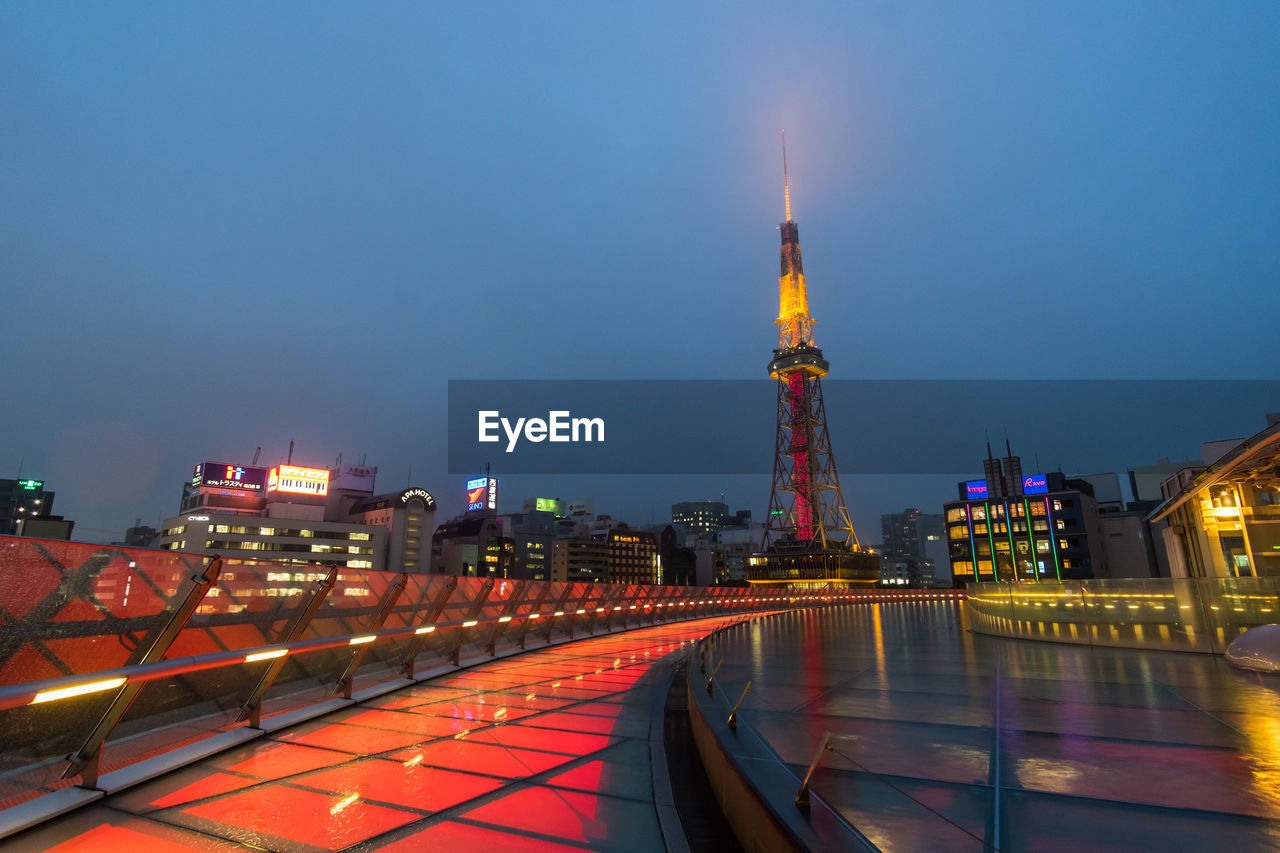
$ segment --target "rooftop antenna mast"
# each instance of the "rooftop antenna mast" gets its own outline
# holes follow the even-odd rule
[[[785,211],[786,221],[792,221],[791,212],[791,204],[789,188],[789,177],[787,163],[785,141],[785,128],[782,131],[782,152],[784,172],[784,191]]]

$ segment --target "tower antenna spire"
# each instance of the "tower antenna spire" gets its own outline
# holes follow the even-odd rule
[[[791,204],[789,188],[789,176],[787,166],[785,139],[785,128],[782,131],[782,153],[784,172],[784,189],[785,211],[785,221],[791,221]]]

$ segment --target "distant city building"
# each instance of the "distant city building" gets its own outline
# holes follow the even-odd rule
[[[663,583],[662,570],[656,535],[648,531],[636,529],[617,527],[608,532],[605,540],[609,546],[608,573],[609,582],[623,584],[636,584],[651,585]]]
[[[552,514],[556,517],[567,517],[565,502],[558,498],[530,498],[523,501],[523,513],[544,512],[548,512]]]
[[[45,481],[26,477],[25,479],[0,479],[0,534],[8,535],[19,534],[17,525],[21,520],[36,516],[49,516],[52,512],[55,493],[45,488]]]
[[[432,537],[430,564],[431,572],[450,575],[505,578],[510,577],[514,556],[514,542],[504,535],[502,519],[482,513],[469,513],[438,526]]]
[[[673,504],[671,508],[671,523],[689,534],[713,533],[730,522],[730,516],[727,504],[721,502],[703,501],[701,502],[684,502]]]
[[[74,521],[65,519],[58,515],[39,515],[19,519],[16,524],[15,535],[26,537],[51,540],[70,540],[74,526]]]
[[[1107,575],[1099,541],[1098,511],[1091,484],[1083,480],[1066,478],[1061,472],[1024,475],[1017,456],[994,459],[989,452],[984,464],[985,478],[958,483],[959,500],[944,505],[952,582],[956,585],[977,580],[1028,581],[1091,578]]]
[[[1172,577],[1280,577],[1280,415],[1267,415],[1268,427],[1247,439],[1202,444],[1203,464],[1186,467],[1167,477],[1162,486],[1164,500],[1148,517],[1160,530]]]
[[[578,582],[599,583],[608,582],[610,574],[609,569],[611,548],[606,540],[587,537],[566,538],[554,541],[552,557],[552,580],[559,582]]]
[[[428,491],[420,487],[411,487],[398,492],[362,497],[347,506],[343,518],[363,524],[381,526],[387,530],[387,551],[385,564],[389,569],[416,572],[428,571],[429,557],[426,552],[435,529],[436,501]]]
[[[377,467],[339,463],[330,469],[287,464],[264,466],[208,461],[194,466],[191,478],[184,484],[180,515],[165,520],[153,544],[163,549],[229,557],[416,572],[427,572],[426,543],[434,527],[436,500],[425,488],[413,486],[396,492],[375,494]]]
[[[127,547],[149,548],[158,537],[160,532],[157,528],[143,525],[140,518],[135,520],[135,525],[127,529],[122,544]]]
[[[901,513],[883,514],[881,518],[882,546],[881,583],[890,577],[895,584],[900,577],[915,587],[929,587],[941,582],[950,586],[950,579],[947,575],[949,562],[944,515],[926,514],[915,508],[907,508]],[[942,579],[937,577],[941,571]]]
[[[558,522],[554,511],[533,511],[502,516],[503,535],[512,542],[513,554],[511,578],[530,580],[550,580],[553,545],[557,537]]]

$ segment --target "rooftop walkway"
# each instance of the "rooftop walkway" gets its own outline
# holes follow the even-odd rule
[[[715,678],[726,697],[738,697],[749,680],[736,731],[727,740],[761,738],[797,780],[803,777],[826,732],[834,734],[811,783],[811,791],[883,850],[1128,851],[1247,851],[1280,849],[1280,676],[1236,671],[1216,655],[1087,647],[988,637],[968,632],[963,603],[941,601],[868,605],[773,615],[727,630],[710,641],[708,667],[724,658]],[[796,785],[770,792],[777,807],[795,813]]]
[[[745,617],[719,617],[592,638],[534,651],[434,679],[282,731],[106,799],[5,841],[3,849],[141,853],[145,851],[259,849],[278,851],[375,850],[557,851],[561,850],[652,851],[665,849],[658,810],[675,815],[660,778],[656,794],[650,756],[651,726],[662,727],[661,704],[678,651],[689,642]]]

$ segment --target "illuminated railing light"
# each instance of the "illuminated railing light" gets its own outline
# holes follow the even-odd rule
[[[435,625],[429,625],[418,628],[414,631],[415,635],[427,634],[435,631]]]
[[[244,662],[247,663],[282,657],[288,653],[288,649],[279,649],[269,651],[254,653],[245,656]]]
[[[374,641],[377,638],[371,634],[366,636],[354,637],[349,640],[349,645],[358,645],[370,643]]]
[[[578,609],[575,614],[585,614],[586,610],[584,609]]]
[[[468,620],[461,623],[461,627],[465,628],[472,627],[478,625],[478,620]]]
[[[87,683],[75,686],[40,692],[31,700],[30,704],[36,704],[96,692],[109,690],[125,684],[126,678],[120,677],[101,681]]]
[[[540,618],[542,614],[537,612],[528,614],[528,619],[533,619]]]
[[[497,622],[503,623],[512,621],[513,617],[509,615],[505,615],[498,618]]]
[[[602,607],[598,607],[596,611],[598,613],[606,612],[606,608]]]
[[[556,611],[553,616],[561,616],[565,615],[565,611]]]

